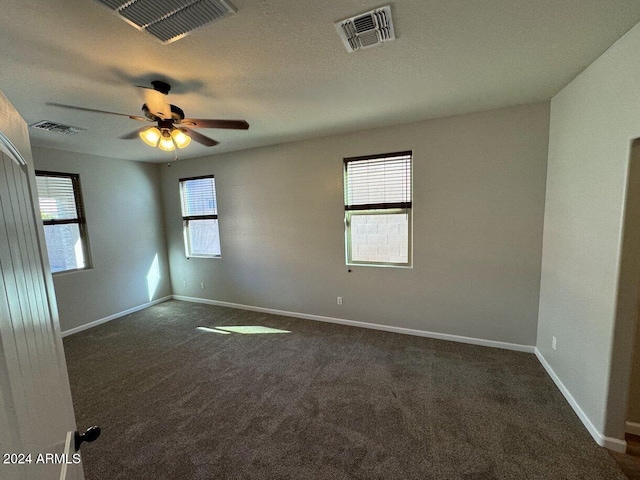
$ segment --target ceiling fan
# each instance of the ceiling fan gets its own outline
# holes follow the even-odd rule
[[[139,137],[148,145],[166,151],[172,151],[176,148],[185,148],[193,140],[209,147],[217,145],[219,142],[195,131],[194,128],[212,128],[245,130],[249,129],[249,124],[244,120],[202,119],[186,118],[182,109],[167,102],[166,97],[171,88],[169,84],[163,81],[158,80],[150,82],[154,88],[140,87],[144,95],[144,103],[141,108],[145,116],[138,116],[62,104],[56,103],[47,103],[47,105],[77,110],[129,117],[134,120],[155,123],[155,126],[145,126],[118,138],[125,139],[132,139]]]

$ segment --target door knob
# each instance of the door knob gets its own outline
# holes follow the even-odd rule
[[[75,434],[75,451],[77,452],[80,448],[81,444],[84,442],[92,442],[96,440],[100,436],[101,432],[100,427],[96,426],[92,426],[87,429],[84,433],[80,434],[76,431]]]

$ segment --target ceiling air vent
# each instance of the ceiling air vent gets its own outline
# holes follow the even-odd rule
[[[235,9],[225,0],[95,0],[118,13],[126,21],[135,27],[150,34],[166,44],[177,40],[198,28],[212,22],[236,13]]]
[[[391,15],[391,11],[390,6],[385,6],[363,14],[343,20],[334,24],[338,33],[349,53],[359,50],[379,45],[385,42],[390,41],[395,39],[395,35]]]
[[[73,135],[85,130],[84,128],[76,127],[45,120],[31,124],[30,127],[31,127],[52,132],[68,135]]]

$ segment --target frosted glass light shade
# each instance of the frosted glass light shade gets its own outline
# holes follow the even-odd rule
[[[143,142],[152,147],[156,147],[161,137],[161,131],[156,127],[151,127],[147,129],[140,132],[139,135]]]
[[[160,140],[157,147],[164,151],[170,152],[175,150],[175,145],[171,136],[168,130],[163,130],[161,139]]]
[[[191,138],[180,130],[175,129],[171,132],[171,136],[176,146],[181,149],[187,147],[191,142]]]

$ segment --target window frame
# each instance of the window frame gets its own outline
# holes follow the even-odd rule
[[[43,227],[55,225],[60,225],[77,224],[81,243],[84,262],[84,267],[61,270],[52,273],[52,275],[56,275],[80,271],[88,270],[92,268],[86,219],[79,174],[53,171],[39,170],[35,170],[36,181],[38,177],[44,177],[63,178],[71,180],[76,214],[76,218],[59,220],[53,219],[41,219],[43,223]],[[36,189],[38,193],[38,199],[40,204],[40,193],[36,185]],[[49,265],[50,270],[52,265]]]
[[[218,211],[217,190],[215,183],[215,174],[208,174],[210,175],[205,175],[190,177],[178,178],[179,185],[180,203],[183,226],[183,235],[186,258],[221,258],[222,248],[220,244],[220,254],[194,254],[190,251],[191,247],[191,238],[189,226],[189,221],[200,220],[217,220],[218,237],[221,244],[218,213],[214,214],[200,215],[184,215],[183,192],[183,184],[191,180],[213,179],[213,198],[216,212]]]
[[[413,243],[412,239],[413,225],[413,150],[343,158],[343,180],[345,239],[345,261],[347,266],[366,266],[400,268],[413,268]],[[391,158],[409,155],[409,201],[390,203],[356,204],[348,205],[348,164],[353,162]],[[358,215],[394,215],[397,214],[407,214],[407,262],[395,262],[373,261],[353,260],[352,246],[352,217]]]

